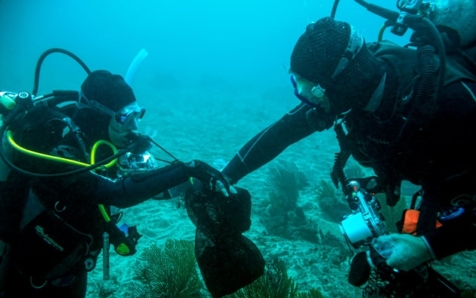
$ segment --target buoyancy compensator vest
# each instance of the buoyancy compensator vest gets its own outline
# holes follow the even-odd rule
[[[405,87],[410,86],[415,77],[418,73],[419,62],[416,51],[415,49],[400,46],[390,41],[379,41],[381,42],[370,43],[368,44],[369,48],[374,54],[377,57],[384,60],[390,64],[395,71],[400,81],[398,85]],[[463,60],[457,55],[447,55],[445,75],[443,85],[444,86],[462,79],[467,80],[476,81],[476,74],[472,72],[473,69]]]
[[[464,18],[470,23],[454,26],[454,22],[450,23],[449,11],[446,6],[451,5],[448,1],[410,1],[400,0],[396,3],[401,12],[396,12],[362,0],[355,0],[370,11],[387,19],[381,31],[378,42],[369,44],[369,48],[378,57],[386,61],[394,69],[400,80],[398,84],[401,92],[407,87],[408,92],[413,92],[413,98],[410,110],[406,112],[406,120],[393,147],[400,146],[419,138],[415,131],[424,131],[426,125],[433,116],[436,99],[441,88],[457,80],[467,80],[476,81],[474,60],[466,54],[466,50],[473,44],[470,40],[476,38],[474,31],[464,30],[464,46],[461,45],[461,39],[458,32],[454,34],[457,29],[475,25],[471,18]],[[391,32],[402,37],[409,27],[414,30],[410,45],[415,49],[399,46],[391,42],[381,40],[384,28],[392,27]],[[331,176],[336,186],[338,179],[344,186],[345,178],[336,178],[342,174],[342,168],[350,155],[349,150],[340,149],[342,154],[337,156],[333,172]],[[400,179],[395,177],[389,180],[392,190],[387,191],[387,196],[394,194],[393,205],[398,200]],[[340,143],[345,143],[345,135],[341,133],[338,137]],[[474,11],[475,3],[468,3],[470,14]],[[412,86],[416,76],[420,76],[420,84]],[[335,2],[331,17],[334,17],[338,1]],[[399,94],[400,98],[405,94]]]

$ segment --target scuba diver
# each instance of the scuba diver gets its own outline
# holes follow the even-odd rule
[[[223,192],[223,196],[233,195],[236,191],[228,185],[226,177],[213,167],[197,159],[187,163],[175,159],[167,166],[159,167],[153,162],[149,150],[153,142],[149,137],[136,133],[140,119],[144,116],[145,109],[138,105],[134,92],[122,76],[101,70],[91,72],[87,69],[88,74],[79,92],[57,91],[49,98],[26,93],[1,92],[3,124],[1,131],[3,138],[1,154],[4,162],[11,169],[1,191],[0,204],[0,235],[3,242],[8,244],[2,254],[4,297],[86,297],[87,273],[95,268],[97,258],[102,250],[105,232],[116,253],[123,256],[133,255],[140,235],[135,227],[120,228],[116,225],[122,214],[114,212],[115,207],[126,208],[134,206],[163,193],[194,178],[194,182],[210,192]],[[73,97],[73,105],[64,104]]]
[[[439,287],[427,291],[432,285],[417,293],[419,284],[410,289],[405,287],[414,279],[414,274],[404,282],[394,275],[414,272],[429,261],[442,259],[462,251],[476,249],[476,190],[474,186],[476,179],[476,156],[472,145],[476,137],[476,82],[475,65],[465,51],[474,47],[476,38],[463,49],[459,32],[447,26],[435,26],[410,5],[417,3],[426,8],[431,7],[422,1],[398,1],[402,14],[360,1],[366,8],[387,18],[386,26],[403,35],[403,29],[413,28],[412,45],[403,47],[387,41],[368,43],[352,25],[335,19],[333,14],[308,25],[296,42],[290,58],[291,83],[300,104],[277,121],[260,132],[243,146],[222,171],[233,184],[278,156],[284,149],[314,133],[334,127],[340,147],[331,176],[336,187],[341,186],[351,197],[349,204],[352,210],[359,208],[357,186],[344,176],[343,168],[350,155],[362,165],[373,169],[381,192],[385,193],[388,206],[394,206],[400,198],[400,185],[403,179],[421,187],[412,206],[418,209],[417,221],[410,230],[406,222],[402,223],[401,233],[389,234],[385,228],[378,234],[367,218],[361,217],[361,221],[369,227],[363,240],[372,251],[389,242],[384,259],[369,265],[375,268],[377,263],[387,275],[380,288],[367,289],[366,297],[453,297]],[[370,273],[367,254],[357,257],[349,276],[349,282],[356,286],[365,285]],[[363,204],[367,204],[373,191],[362,196]],[[426,283],[425,276],[417,282]]]

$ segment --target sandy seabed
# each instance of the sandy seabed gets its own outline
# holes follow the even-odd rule
[[[182,161],[199,159],[219,167],[223,166],[243,144],[260,131],[278,119],[298,103],[289,88],[277,88],[258,93],[228,90],[199,89],[155,90],[145,87],[136,89],[136,94],[141,104],[147,108],[147,113],[141,124],[141,132],[146,133]],[[261,200],[267,199],[270,188],[269,170],[282,161],[292,162],[306,175],[309,185],[300,192],[298,203],[303,209],[307,218],[313,220],[324,234],[331,234],[341,241],[343,246],[347,246],[337,224],[324,220],[316,199],[315,188],[321,179],[328,180],[335,153],[339,150],[333,130],[313,135],[290,147],[275,160],[241,180],[237,185],[249,190],[252,196],[252,227],[244,235],[253,241],[260,249],[266,260],[275,255],[286,262],[288,273],[297,283],[301,292],[318,287],[326,297],[362,297],[362,290],[347,284],[349,261],[332,259],[328,246],[301,240],[290,240],[269,234],[259,220],[258,214]],[[107,297],[123,297],[128,283],[132,281],[134,270],[142,250],[153,244],[163,247],[167,239],[194,240],[195,228],[188,217],[185,209],[180,206],[180,197],[166,201],[149,200],[140,205],[124,210],[123,220],[130,225],[137,225],[139,233],[143,235],[137,247],[137,255],[130,257],[120,257],[110,250],[110,280],[103,280],[102,255],[98,259],[97,267],[89,274],[88,298],[99,297],[100,288],[112,289],[113,293]],[[461,287],[476,289],[476,253],[464,253],[435,264],[434,268]],[[164,157],[162,153],[153,149],[153,155]],[[156,94],[155,99],[151,99],[151,94]],[[204,297],[208,296],[204,289]]]

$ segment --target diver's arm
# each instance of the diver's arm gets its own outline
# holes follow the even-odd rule
[[[473,219],[473,225],[462,225],[458,227],[452,227],[448,225],[445,225],[423,236],[435,259],[440,260],[446,257],[465,250],[476,250],[476,227],[475,229],[476,220]]]
[[[96,182],[96,191],[92,194],[96,199],[97,203],[101,204],[112,205],[122,208],[130,207],[138,204],[148,199],[169,189],[186,182],[191,176],[201,181],[204,185],[208,185],[211,179],[217,179],[223,182],[222,175],[219,171],[208,165],[199,161],[195,160],[189,163],[178,162],[172,165],[155,170],[125,178],[115,180],[111,180],[100,175],[92,174]]]
[[[422,233],[422,238],[427,247],[427,250],[433,259],[441,260],[446,257],[462,251],[476,249],[476,215],[473,211],[476,207],[476,203],[471,200],[466,204],[461,206],[452,213],[438,217],[438,221],[443,225],[437,228],[428,229]],[[425,200],[441,200],[441,193],[439,186],[431,185],[432,187],[423,188],[423,200],[420,207],[421,215],[426,210],[431,209],[432,204],[426,207]],[[468,173],[467,181],[474,181],[474,170]],[[434,223],[433,217],[427,216],[430,220]],[[422,217],[420,216],[418,227],[419,227]]]
[[[476,158],[474,154],[474,141],[476,137],[476,82],[462,81],[447,85],[440,93],[443,98],[439,102],[439,109],[444,112],[439,117],[442,123],[437,131],[439,137],[434,146],[440,149],[442,142],[447,150],[442,150],[440,154],[443,164],[438,166],[438,170],[445,179],[444,187],[454,194],[463,193],[474,194],[474,183],[476,179]],[[439,260],[461,251],[476,249],[476,203],[473,199],[459,207],[465,211],[461,213],[457,212],[445,219],[439,218],[443,225],[436,229],[424,234],[425,239],[432,250],[435,258]],[[449,191],[441,192],[436,189],[432,198],[448,202],[455,198],[451,196],[437,197],[441,193],[445,194]],[[426,194],[437,187],[439,185],[430,185],[427,189]],[[447,136],[442,138],[439,136]]]
[[[295,108],[282,117],[282,118],[259,133],[246,143],[230,161],[222,171],[223,174],[231,179],[233,183],[237,183],[240,179],[264,165],[275,158],[285,149],[292,144],[310,135],[316,131],[325,129],[326,128],[318,129],[307,119],[314,110],[305,104],[300,104]]]

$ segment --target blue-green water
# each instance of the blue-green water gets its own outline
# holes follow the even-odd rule
[[[42,52],[51,48],[63,48],[79,56],[92,70],[105,69],[124,75],[133,58],[142,49],[147,49],[148,55],[140,66],[132,84],[138,100],[147,110],[141,129],[182,160],[201,159],[220,167],[250,138],[298,104],[289,81],[287,69],[294,44],[308,23],[330,14],[333,2],[318,0],[244,1],[178,0],[174,1],[78,0],[0,0],[0,90],[19,91],[32,91],[36,61]],[[346,262],[337,263],[324,257],[326,250],[315,244],[288,241],[266,234],[258,216],[268,195],[269,186],[264,183],[269,176],[269,170],[279,162],[275,161],[240,181],[240,185],[249,189],[253,197],[253,226],[247,236],[257,243],[265,256],[275,252],[288,261],[291,274],[303,288],[321,287],[329,297],[350,297],[354,291],[347,292]],[[309,179],[310,185],[301,192],[299,200],[309,218],[319,221],[321,230],[338,232],[337,226],[322,220],[314,198],[313,187],[322,179],[327,179],[333,160],[333,154],[338,148],[332,131],[310,137],[291,147],[281,155],[279,159],[293,162]],[[127,213],[130,222],[138,224],[145,235],[139,251],[155,240],[163,244],[166,238],[182,238],[193,239],[193,229],[183,209],[177,211],[172,202],[158,202],[152,201]],[[54,89],[78,89],[86,74],[72,59],[58,53],[46,58],[41,74],[39,94],[47,93]],[[336,18],[352,23],[370,41],[375,40],[383,20],[350,0],[340,2]],[[120,288],[131,269],[113,267]],[[101,274],[97,269],[90,275],[95,279],[89,284],[99,287]],[[385,37],[404,44],[407,38],[397,38],[387,33]],[[168,225],[172,227],[165,233],[157,236],[156,231]],[[466,256],[453,258],[455,265],[465,262]],[[394,1],[385,1],[388,8],[394,8]],[[97,288],[90,291],[90,297],[97,297]],[[126,266],[134,266],[134,256]]]

